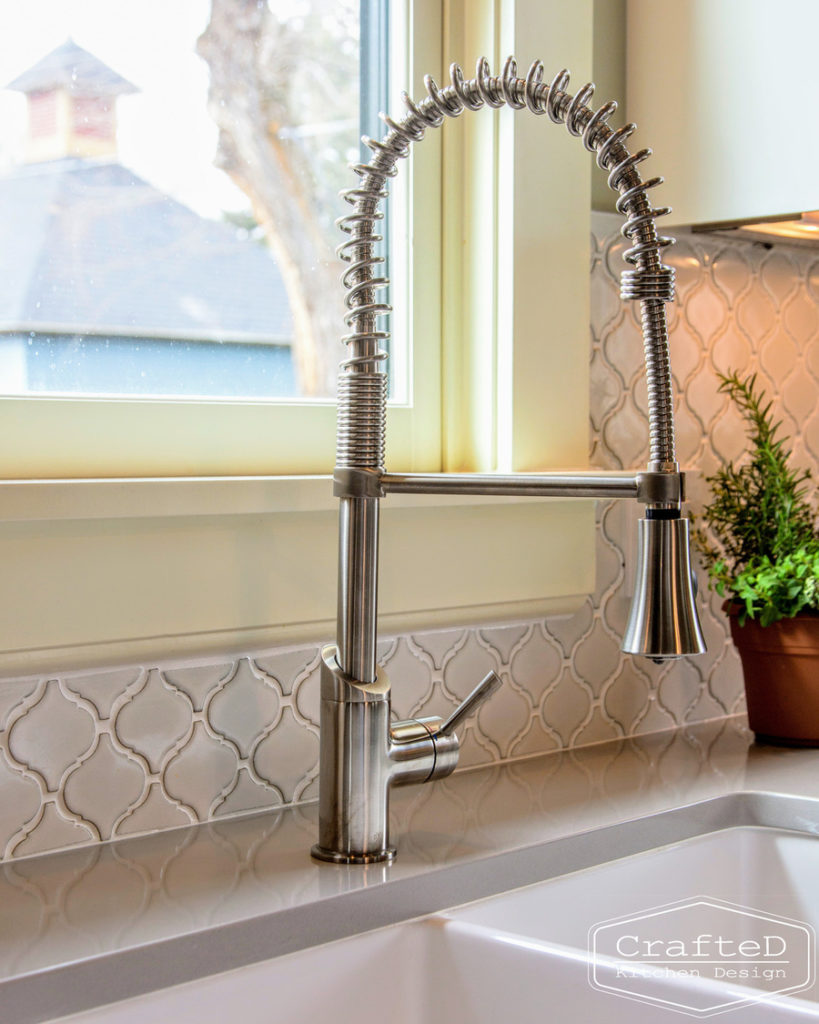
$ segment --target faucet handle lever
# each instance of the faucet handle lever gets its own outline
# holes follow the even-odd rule
[[[437,735],[451,736],[462,722],[476,711],[482,703],[492,695],[502,685],[502,680],[494,671],[490,671],[474,689],[452,713],[439,729]]]

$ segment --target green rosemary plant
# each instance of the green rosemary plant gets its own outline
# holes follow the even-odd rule
[[[789,467],[790,451],[779,434],[781,423],[773,421],[772,402],[766,402],[764,391],[757,390],[756,373],[742,380],[736,372],[720,376],[720,390],[735,402],[746,422],[749,442],[748,458],[736,465],[731,461],[705,480],[711,486],[713,498],[698,518],[693,540],[702,554],[712,588],[739,606],[739,622],[757,618],[763,626],[803,611],[819,611],[819,544],[814,513],[807,498],[810,473]]]

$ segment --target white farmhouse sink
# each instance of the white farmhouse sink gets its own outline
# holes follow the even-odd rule
[[[672,1006],[698,1017],[742,1005],[741,1021],[819,1020],[819,991],[815,975],[815,934],[819,927],[819,839],[809,834],[764,827],[736,827],[690,839],[483,900],[441,915],[459,929],[475,929],[488,937],[563,960],[566,977],[580,958],[586,992],[576,992],[575,1013],[601,1013],[596,1019],[621,1019],[615,1014],[624,1009],[624,1020],[657,1020],[658,1007]],[[651,950],[659,959],[674,941],[673,954],[686,958],[659,962],[673,967],[666,978],[645,980],[649,975],[666,973],[639,954]],[[679,967],[697,966],[697,955],[720,976],[718,981],[702,966],[700,977],[679,977]],[[786,964],[776,956],[787,941],[793,958]],[[632,957],[633,973],[622,957],[614,957],[615,947]],[[592,980],[603,989],[591,1000]],[[737,955],[742,942],[745,952],[762,954],[758,957]],[[789,988],[799,990],[787,995],[778,994]]]
[[[814,983],[793,995],[770,995],[770,982],[679,978],[638,982],[635,991],[613,994],[617,964],[603,953],[595,959],[594,988],[590,981],[589,936],[601,922],[637,915],[659,906],[703,896],[714,901],[697,907],[699,934],[719,934],[723,904],[738,904],[759,914],[730,917],[743,941],[754,941],[756,922],[766,915],[793,919],[806,937],[819,923],[819,841],[814,836],[767,827],[738,827],[697,837],[496,896],[412,922],[394,925],[67,1017],[62,1020],[92,1024],[141,1024],[151,1020],[188,1024],[271,1024],[301,1024],[327,1018],[337,1024],[446,1024],[493,1024],[506,1019],[518,1024],[602,1020],[616,1024],[682,1020],[669,1006],[700,1017],[744,1002],[742,1009],[725,1019],[749,1024],[819,1019],[819,994]],[[768,921],[759,935],[774,928]]]

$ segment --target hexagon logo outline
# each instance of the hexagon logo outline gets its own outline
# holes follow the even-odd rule
[[[755,1003],[762,1003],[811,987],[816,981],[815,949],[816,939],[815,930],[809,923],[708,896],[699,895],[598,922],[588,932],[588,980],[591,987],[615,996],[658,1006],[699,1018],[709,1017]],[[764,973],[754,974],[750,967],[759,972],[759,964],[747,958],[753,953],[764,955],[762,971],[779,971],[787,979],[786,967],[793,966],[792,962],[772,959],[787,950],[788,943],[782,934],[765,935],[763,942],[749,938],[738,940],[701,932],[689,942],[692,954],[683,939],[671,939],[664,951],[673,958],[662,962],[662,968],[652,947],[663,944],[662,938],[645,939],[641,959],[639,937],[629,932],[615,943],[615,949],[626,957],[619,959],[602,950],[601,933],[648,920],[670,919],[673,914],[698,909],[732,915],[746,926],[749,919],[790,931],[796,942],[798,979],[790,979],[788,984],[776,989],[751,989],[736,982],[743,980],[742,969],[749,970],[748,977],[769,980]],[[643,992],[614,984],[620,978],[632,981],[646,980],[648,984]],[[719,1001],[696,1006],[681,1001],[695,996]],[[739,961],[727,959],[725,946],[734,947],[745,957]],[[713,977],[695,972],[706,964],[712,969]],[[621,952],[620,941],[628,939],[632,943]],[[690,977],[691,981],[683,984],[681,979]],[[717,953],[708,947],[717,944]]]

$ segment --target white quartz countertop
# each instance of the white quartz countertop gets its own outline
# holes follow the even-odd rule
[[[396,921],[405,920],[517,886],[726,825],[757,820],[767,807],[765,794],[787,794],[804,830],[819,832],[819,822],[808,800],[819,799],[819,751],[756,746],[741,717],[543,756],[464,772],[430,785],[396,790],[392,796],[393,837],[400,855],[392,865],[343,867],[312,862],[308,854],[317,832],[317,805],[311,804],[4,863],[0,891],[0,1020],[9,1024],[38,1021],[264,959]]]

